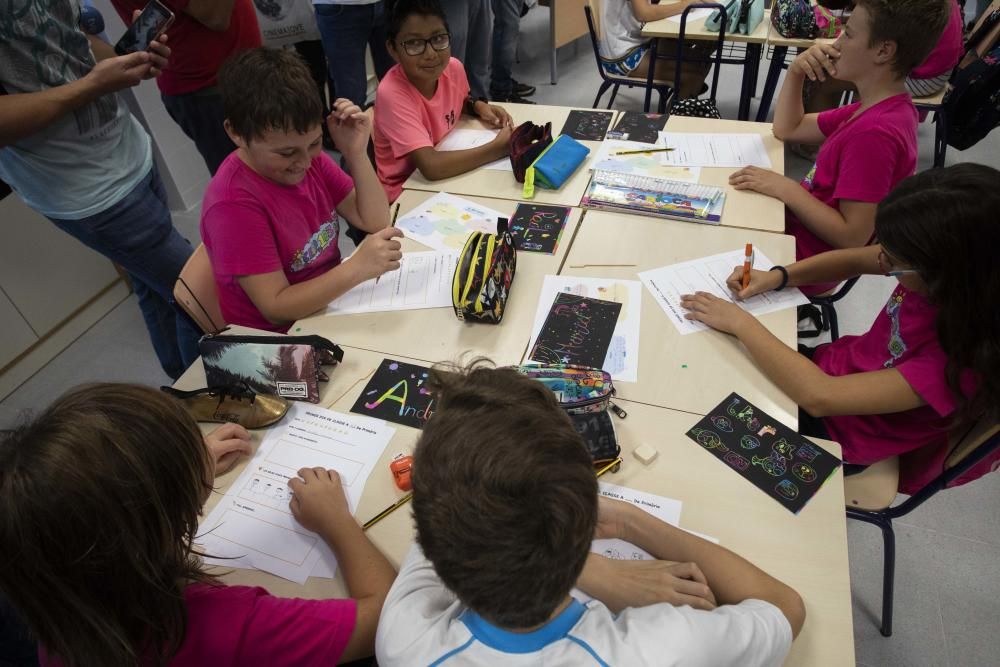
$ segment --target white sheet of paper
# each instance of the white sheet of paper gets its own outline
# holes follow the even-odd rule
[[[602,368],[610,373],[615,381],[638,382],[638,359],[641,312],[642,284],[638,281],[580,277],[560,275],[546,275],[541,290],[528,349],[532,349],[555,299],[561,291],[586,297],[618,302],[622,305],[610,345]]]
[[[454,129],[434,148],[439,151],[446,151],[465,150],[487,144],[495,138],[498,133],[498,130],[480,129]],[[480,167],[484,169],[513,172],[513,168],[508,157],[504,157]]]
[[[710,8],[698,8],[696,9],[692,9],[688,14],[688,21],[687,25],[691,26],[693,21],[703,18],[707,18],[714,10]],[[667,19],[670,21],[679,24],[681,23],[683,14],[677,14],[679,15],[672,16]]]
[[[367,478],[396,430],[384,421],[327,410],[308,403],[292,402],[283,422],[268,432],[253,458],[210,514],[202,520],[196,541],[205,551],[218,558],[206,557],[206,561],[217,565],[261,570],[303,584],[317,566],[330,577],[336,569],[335,558],[323,540],[297,523],[288,506],[291,497],[288,482],[301,468],[319,466],[338,471],[352,512],[357,509]]]
[[[652,144],[623,140],[605,139],[588,167],[595,170],[602,170],[626,174],[693,183],[699,182],[701,168],[696,166],[669,166],[662,164],[658,153],[617,155],[618,152],[642,150],[648,148],[664,148],[662,141]]]
[[[424,251],[405,253],[397,270],[383,274],[377,285],[374,278],[356,286],[328,305],[325,313],[334,315],[446,307],[452,307],[452,280],[458,257],[458,251]]]
[[[767,292],[742,301],[736,301],[726,283],[735,266],[743,265],[746,250],[740,249],[646,271],[639,274],[640,279],[681,334],[689,334],[710,329],[707,325],[683,318],[686,313],[680,302],[681,295],[704,291],[735,303],[755,316],[808,303],[808,299],[796,288]],[[773,264],[761,251],[755,249],[753,267],[759,269],[769,269]]]
[[[658,154],[662,165],[673,166],[691,166],[739,168],[752,165],[771,170],[772,166],[761,136],[756,133],[682,133],[660,132],[660,142],[676,150]]]
[[[479,231],[495,234],[497,230],[497,217],[510,218],[511,212],[504,213],[450,194],[441,192],[434,195],[415,208],[400,216],[395,225],[409,238],[435,250],[444,251],[461,251],[471,231]]]

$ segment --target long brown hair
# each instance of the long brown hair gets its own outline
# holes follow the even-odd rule
[[[939,342],[948,359],[946,370],[947,383],[960,402],[959,421],[1000,417],[1000,290],[1000,269],[997,265],[996,255],[1000,240],[1000,171],[984,165],[967,163],[922,172],[905,180],[878,205],[875,228],[879,242],[893,258],[916,270],[928,288],[928,298],[938,309],[935,325]],[[974,396],[966,397],[961,390],[960,379],[966,369],[975,372],[978,385]]]
[[[197,425],[178,403],[158,391],[137,385],[95,384],[72,389],[33,420],[16,428],[0,441],[0,590],[18,609],[45,650],[69,666],[137,665],[151,658],[163,664],[180,648],[186,629],[185,585],[193,581],[214,582],[202,569],[190,543],[197,530],[200,509],[211,485],[209,456]]]

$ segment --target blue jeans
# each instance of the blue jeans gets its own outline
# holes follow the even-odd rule
[[[365,46],[370,47],[376,75],[380,80],[394,63],[386,50],[386,22],[384,2],[380,1],[372,4],[363,5],[319,4],[314,6],[317,23],[337,96],[348,99],[363,108],[367,95],[367,79],[365,61]]]
[[[515,59],[520,27],[520,13],[522,0],[491,0],[494,17],[492,40],[492,64],[490,90],[490,98],[495,99],[509,97],[513,92],[512,71]]]
[[[490,81],[490,37],[493,32],[490,0],[442,0],[441,4],[447,17],[451,38],[451,54],[461,61],[465,67],[472,99],[488,96]]]
[[[197,342],[201,334],[190,320],[179,313],[173,304],[172,292],[179,273],[193,251],[190,243],[173,227],[162,182],[154,165],[150,172],[125,198],[99,214],[77,220],[50,219],[55,225],[119,265],[130,275],[154,350],[165,373],[176,380],[198,356]]]

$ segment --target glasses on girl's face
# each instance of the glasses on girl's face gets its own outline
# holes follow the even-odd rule
[[[450,36],[447,32],[433,36],[427,39],[416,38],[403,41],[400,43],[405,53],[410,56],[418,56],[424,53],[428,43],[434,51],[443,51],[449,48],[450,44]]]
[[[879,268],[885,276],[896,277],[903,275],[917,273],[917,269],[902,268],[898,268],[891,259],[885,252],[880,250],[878,257]]]

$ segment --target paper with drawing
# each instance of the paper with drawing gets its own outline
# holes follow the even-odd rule
[[[322,538],[296,523],[289,509],[290,493],[288,482],[301,468],[319,466],[338,471],[352,512],[357,508],[368,477],[395,431],[383,421],[331,411],[310,404],[293,402],[283,422],[266,434],[253,458],[210,514],[202,520],[196,542],[207,553],[218,558],[206,557],[205,561],[222,566],[263,570],[301,584],[310,576],[333,576],[336,560]]]
[[[589,165],[591,169],[667,180],[697,183],[700,177],[700,166],[677,166],[665,165],[661,162],[659,153],[635,153],[624,155],[618,153],[648,149],[664,148],[662,140],[652,144],[624,140],[608,139],[602,143],[596,155]]]
[[[409,238],[436,250],[443,251],[449,250],[461,251],[470,233],[478,231],[496,234],[498,217],[509,218],[511,212],[501,212],[459,197],[441,191],[398,218],[396,225]]]
[[[808,303],[808,299],[796,288],[767,292],[742,301],[737,301],[726,283],[734,268],[744,263],[745,251],[741,249],[641,272],[639,278],[681,334],[689,334],[710,329],[707,325],[684,318],[687,311],[680,304],[681,295],[704,291],[735,303],[747,311],[756,316]],[[765,270],[775,265],[760,251],[755,249],[753,268]]]
[[[447,251],[443,252],[427,251],[404,253],[399,269],[383,274],[377,284],[375,279],[371,279],[353,288],[328,305],[326,313],[332,315],[445,307],[452,307],[452,280],[458,256],[458,251]]]
[[[557,295],[563,292],[622,304],[607,353],[601,367],[612,375],[613,379],[628,382],[638,382],[638,362],[642,288],[640,281],[580,277],[560,275],[547,275],[544,279],[538,301],[529,349],[533,347]]]
[[[569,364],[593,367],[599,367],[607,355],[621,309],[621,303],[579,296],[565,292],[558,292],[553,301],[531,349],[529,360],[547,364]]]

